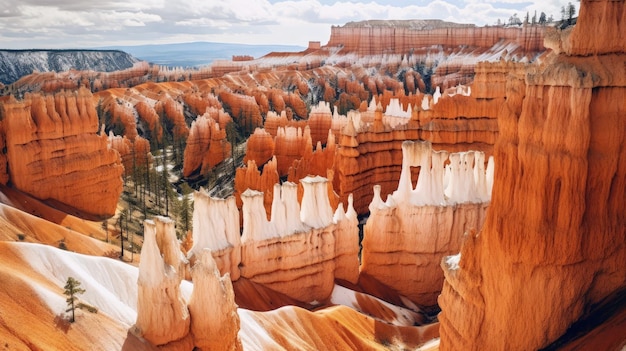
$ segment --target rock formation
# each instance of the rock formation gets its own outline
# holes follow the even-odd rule
[[[624,43],[614,36],[625,31],[626,7],[623,1],[581,1],[580,15],[576,27],[547,35],[546,45],[556,49],[541,66],[522,67],[520,74],[510,77],[507,84],[507,99],[499,117],[500,134],[494,150],[496,164],[492,203],[481,233],[467,235],[459,255],[443,260],[445,283],[440,299],[441,350],[526,350],[543,348],[561,335],[595,305],[626,286],[626,270],[622,267],[626,259],[626,223],[624,214],[626,183],[626,128],[624,122],[626,86],[626,60]]]
[[[180,283],[184,276],[184,266],[186,261],[181,252],[175,235],[174,222],[164,217],[157,217],[153,220],[144,221],[144,242],[141,253],[138,281],[137,320],[132,332],[146,339],[156,346],[177,344],[188,350],[194,347],[189,333],[190,329],[190,318],[189,311],[180,291]]]
[[[220,124],[206,114],[198,117],[192,124],[184,153],[183,174],[184,177],[190,177],[195,171],[201,174],[205,174],[215,166],[231,156],[231,145],[226,139],[226,131],[220,128]]]
[[[275,210],[271,220],[267,221],[262,205],[262,193],[244,193],[244,225],[242,237],[242,257],[241,276],[260,283],[303,302],[322,301],[330,295],[335,278],[356,282],[358,275],[358,263],[356,254],[358,250],[358,233],[356,216],[349,218],[342,214],[343,210],[338,210],[337,219],[350,221],[351,225],[341,226],[333,222],[333,213],[328,199],[325,179],[320,177],[303,179],[304,191],[300,212],[297,200],[296,186],[288,183],[281,186],[281,193],[274,192]],[[336,250],[342,256],[346,255],[346,246],[351,249],[352,258],[351,267],[338,267],[335,257]],[[345,240],[344,248],[337,248],[337,243]],[[350,273],[346,276],[336,274],[342,272]],[[285,209],[280,212],[279,207]],[[343,259],[338,262],[347,262]]]
[[[201,253],[206,249],[210,250],[221,274],[228,274],[233,281],[238,280],[240,276],[238,265],[241,261],[240,219],[234,196],[226,199],[211,198],[205,190],[201,190],[194,192],[193,235],[193,245],[188,254],[190,261],[194,262]]]
[[[242,350],[242,345],[238,335],[240,324],[232,283],[228,274],[222,277],[209,250],[205,250],[199,256],[191,271],[194,286],[189,303],[189,309],[191,320],[191,330],[195,347],[201,350],[223,350],[227,351]]]
[[[210,199],[206,194],[194,193],[200,207],[194,211],[194,246],[189,254],[194,256],[205,248],[211,251],[221,272],[230,274],[233,280],[243,277],[297,300],[308,303],[324,301],[329,298],[336,278],[355,283],[358,279],[358,221],[354,209],[350,206],[346,212],[341,205],[333,215],[328,196],[326,179],[319,177],[309,177],[302,180],[304,193],[301,206],[298,202],[297,185],[288,182],[273,188],[272,217],[268,220],[264,206],[263,193],[247,189],[241,196],[243,200],[243,229],[240,243],[237,233],[227,228],[239,219],[232,200]]]
[[[492,161],[486,172],[484,156],[481,152],[449,153],[445,151],[433,151],[430,143],[405,141],[402,146],[403,152],[402,174],[396,190],[384,203],[380,196],[380,186],[375,187],[373,200],[369,206],[370,214],[364,229],[361,272],[388,286],[418,305],[427,306],[435,305],[443,284],[443,273],[439,266],[442,257],[458,252],[464,232],[479,230],[482,226],[490,197],[490,185],[493,179]],[[411,179],[411,167],[419,167],[419,177],[414,188]]]
[[[268,217],[271,213],[271,206],[273,199],[273,185],[279,182],[279,175],[277,171],[277,165],[276,158],[274,157],[268,162],[263,167],[260,171],[254,160],[250,160],[245,167],[238,168],[235,177],[235,190],[234,194],[237,201],[237,207],[241,208],[243,203],[240,196],[248,189],[264,192],[264,202],[263,200]]]
[[[262,128],[257,128],[247,141],[246,150],[246,154],[243,161],[246,165],[251,159],[258,165],[262,165],[271,160],[274,155],[275,144],[274,143],[274,138]]]
[[[28,95],[21,101],[10,100],[1,103],[3,132],[10,181],[13,186],[40,199],[57,201],[76,209],[84,214],[105,217],[114,215],[122,187],[121,175],[123,170],[119,154],[109,147],[106,135],[98,135],[98,118],[91,94],[85,88],[74,91],[42,96],[38,94]]]
[[[131,142],[126,136],[117,136],[110,132],[109,133],[108,142],[110,147],[119,153],[124,167],[124,175],[127,176],[133,173],[135,167],[145,167],[150,165],[153,160],[152,154],[150,152],[150,145],[149,141],[138,136]]]

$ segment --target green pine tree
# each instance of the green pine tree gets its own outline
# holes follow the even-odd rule
[[[75,322],[75,309],[77,308],[86,310],[91,313],[97,313],[98,311],[96,307],[81,302],[77,303],[78,298],[77,295],[82,294],[86,291],[80,287],[81,282],[72,277],[68,277],[66,284],[64,287],[64,293],[67,297],[66,301],[68,308],[65,312],[72,312],[70,322],[73,323]]]
[[[77,295],[82,294],[86,291],[84,289],[80,288],[81,282],[72,277],[68,277],[67,281],[64,287],[64,293],[67,297],[66,301],[68,308],[65,312],[71,312],[71,317],[70,322],[73,323],[75,322],[75,308],[80,307],[76,302],[77,298]]]

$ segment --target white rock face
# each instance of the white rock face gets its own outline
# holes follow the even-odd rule
[[[310,227],[317,229],[325,227],[331,224],[333,216],[332,208],[329,201],[327,193],[327,180],[319,175],[315,177],[307,177],[301,180],[304,190],[302,201],[302,206],[300,214],[300,218],[303,223]]]
[[[144,223],[144,244],[142,248],[138,279],[137,320],[132,331],[155,345],[163,345],[180,340],[187,336],[189,332],[190,320],[186,303],[181,295],[180,286],[182,275],[181,269],[186,262],[176,240],[173,220],[163,217],[156,217],[154,221],[148,219]]]
[[[472,151],[450,154],[445,151],[433,151],[430,142],[419,142],[405,141],[403,145],[403,164],[398,188],[392,195],[391,201],[396,205],[401,204],[410,204],[416,206],[423,206],[427,205],[444,206],[467,202],[474,203],[490,202],[491,185],[493,181],[493,171],[486,171],[484,163],[484,152]],[[420,167],[418,182],[414,189],[411,182],[411,167]],[[380,207],[380,198],[375,195],[373,200],[374,208]],[[489,164],[493,163],[493,158],[489,158]],[[391,206],[391,202],[387,201],[386,206]],[[488,165],[487,169],[493,169],[492,165]],[[445,161],[449,161],[448,165],[444,167]]]
[[[288,182],[274,187],[274,196],[272,204],[272,218],[268,221],[263,203],[263,193],[247,189],[242,195],[243,230],[240,242],[228,241],[225,227],[212,225],[213,235],[221,237],[209,240],[203,237],[198,237],[189,255],[197,260],[203,249],[209,249],[222,274],[229,273],[233,281],[243,277],[303,302],[322,301],[328,298],[336,278],[356,283],[358,279],[358,268],[359,236],[357,215],[350,200],[346,212],[342,207],[333,213],[328,196],[327,179],[320,177],[307,177],[301,181],[304,189],[302,207],[298,202],[298,185]],[[205,213],[217,213],[224,218],[234,218],[229,214],[208,208],[212,206],[226,207],[223,201],[204,199],[197,195],[209,207],[197,206],[193,217],[203,216],[212,218]],[[210,227],[208,222],[216,219],[194,219],[194,235],[204,235],[200,228]],[[237,212],[236,208],[223,210]],[[212,246],[213,241],[222,244]]]
[[[385,110],[385,114],[388,116],[398,117],[405,118],[411,118],[411,116],[412,108],[410,104],[408,105],[407,110],[403,110],[401,105],[399,99],[395,98],[391,98],[389,103]]]
[[[493,174],[493,158],[485,171],[484,153],[472,151],[450,154],[444,151],[433,151],[430,142],[404,141],[403,146],[403,163],[398,189],[383,202],[380,195],[380,187],[375,185],[373,199],[369,206],[370,216],[364,228],[361,271],[397,291],[414,303],[421,305],[434,305],[443,285],[443,272],[440,267],[441,258],[458,252],[463,234],[468,231],[479,230],[482,226],[489,201]],[[414,188],[411,179],[411,167],[419,167],[419,176]]]
[[[234,197],[225,199],[213,198],[203,188],[199,191],[194,192],[193,236],[194,244],[189,253],[191,255],[196,253],[206,248],[213,250],[219,250],[240,245],[239,220],[239,215]]]
[[[272,223],[268,221],[263,201],[264,199],[263,193],[255,190],[248,189],[240,195],[243,202],[242,213],[243,211],[243,230],[241,240],[242,244],[255,241],[261,241],[279,236]]]

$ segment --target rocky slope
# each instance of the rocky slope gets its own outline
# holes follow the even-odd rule
[[[60,72],[72,70],[86,70],[108,72],[124,70],[133,66],[138,60],[130,55],[122,51],[112,50],[0,50],[0,82],[6,85],[14,82],[21,78],[34,72]]]
[[[577,27],[550,34],[546,44],[556,50],[540,67],[523,67],[507,83],[507,99],[499,117],[500,135],[494,151],[496,164],[492,203],[481,233],[467,235],[461,248],[459,265],[442,262],[445,276],[444,290],[440,298],[441,350],[525,350],[545,347],[564,333],[576,321],[584,317],[596,305],[614,293],[623,293],[626,283],[626,271],[623,267],[626,257],[626,225],[624,214],[626,183],[626,128],[624,122],[626,83],[626,57],[623,46],[609,41],[615,31],[624,32],[626,7],[623,1],[582,1]]]

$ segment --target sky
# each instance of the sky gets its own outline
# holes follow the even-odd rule
[[[437,0],[433,1],[413,0],[334,1],[330,0],[187,0],[183,1],[163,0],[109,0],[87,1],[65,0],[0,0],[0,49],[61,48],[88,48],[92,47],[173,43],[200,41],[251,44],[295,45],[306,46],[309,41],[320,41],[324,46],[329,40],[331,26],[343,25],[348,22],[375,19],[438,19],[461,23],[473,23],[479,26],[496,24],[497,20],[507,21],[514,14],[523,19],[528,11],[532,17],[536,10],[538,18],[541,12],[560,20],[561,7],[567,4],[567,0]],[[580,3],[571,1],[577,8]]]

